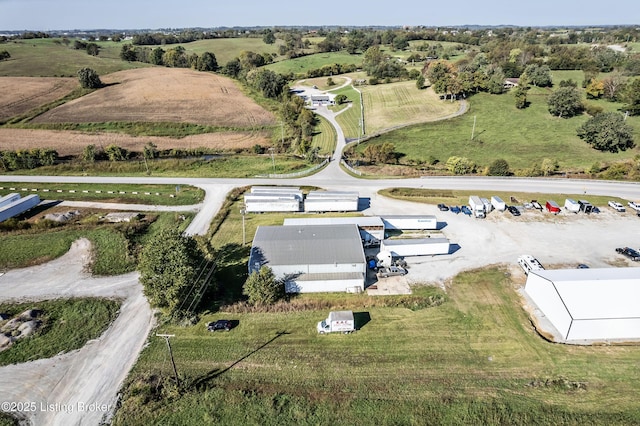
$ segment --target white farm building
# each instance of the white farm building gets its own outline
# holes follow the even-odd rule
[[[529,272],[524,290],[539,310],[536,314],[540,326],[544,328],[547,322],[556,330],[548,330],[561,341],[568,342],[585,341],[633,340],[640,339],[640,268],[628,268],[538,270]]]
[[[366,262],[358,227],[354,224],[337,224],[339,225],[260,226],[257,230],[252,244],[248,268],[250,273],[257,271],[264,265],[270,267],[277,278],[284,279],[286,293],[333,292],[360,292],[364,290]]]

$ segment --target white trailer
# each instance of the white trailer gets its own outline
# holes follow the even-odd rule
[[[437,217],[430,215],[421,216],[411,215],[395,215],[391,216],[383,216],[382,219],[386,229],[395,230],[435,230],[438,228],[437,223]]]
[[[0,222],[2,222],[18,215],[36,206],[40,203],[40,199],[38,195],[32,194],[14,201],[4,206],[0,207]]]
[[[500,197],[496,196],[492,196],[491,199],[491,203],[494,208],[499,211],[505,211],[506,209],[506,204]]]
[[[386,239],[381,242],[380,252],[389,252],[394,257],[437,255],[449,254],[450,246],[449,240],[445,238],[426,238],[424,239]]]
[[[493,206],[490,201],[486,198],[481,198],[481,200],[485,208],[485,213],[489,213],[493,210]]]
[[[324,198],[337,199],[335,198],[342,199],[359,199],[359,192],[335,191],[310,191],[307,195],[307,199]]]
[[[568,198],[565,201],[564,208],[569,211],[574,213],[578,213],[580,210],[580,204],[576,201],[572,199]]]
[[[334,332],[340,332],[346,334],[354,332],[356,329],[354,316],[352,311],[332,311],[326,319],[321,321],[317,325],[317,329],[318,333],[322,334]]]
[[[484,218],[486,215],[484,203],[481,201],[480,197],[473,195],[469,197],[469,205],[470,209],[475,217],[478,218]]]
[[[345,212],[358,211],[358,199],[333,198],[307,198],[304,202],[304,212]]]
[[[265,193],[277,193],[294,194],[301,193],[300,187],[293,187],[271,186],[253,186],[250,191],[252,194]]]
[[[531,271],[537,271],[544,270],[544,268],[540,262],[534,257],[530,255],[522,255],[517,259],[518,263],[521,267],[526,275]]]
[[[0,198],[0,207],[7,205],[21,198],[21,195],[17,193],[11,193],[9,194],[4,196]]]

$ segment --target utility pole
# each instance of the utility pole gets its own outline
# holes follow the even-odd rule
[[[244,207],[240,209],[240,212],[242,216],[242,225],[243,237],[243,241],[242,245],[244,246],[246,243],[245,217],[246,213],[246,208]]]
[[[165,338],[172,364],[174,372],[175,380],[178,387],[180,386],[180,384],[176,366],[175,363],[172,352],[172,350],[169,339],[176,336],[172,334],[171,335],[167,334],[156,334],[157,337],[161,337]]]
[[[271,156],[273,168],[273,174],[275,175],[276,170],[275,169],[274,149],[275,148],[269,148],[270,153],[271,151]]]

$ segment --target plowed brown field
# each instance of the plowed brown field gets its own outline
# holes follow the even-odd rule
[[[202,147],[218,150],[249,149],[256,144],[267,146],[271,144],[269,131],[245,132],[222,132],[188,136],[180,139],[163,137],[135,137],[124,134],[108,133],[88,133],[68,131],[31,130],[23,129],[0,129],[0,150],[12,150],[36,148],[51,148],[56,150],[60,156],[81,154],[85,146],[91,144],[103,148],[109,145],[114,144],[131,151],[141,152],[146,142],[152,142],[162,149],[180,148],[185,149]]]
[[[188,69],[166,68],[144,68],[117,72],[100,78],[107,86],[92,93],[48,111],[34,119],[34,123],[85,122],[180,122],[230,127],[250,127],[274,124],[275,120],[274,116],[243,94],[231,79],[209,73],[199,72]]]
[[[74,78],[63,78],[47,77],[43,78],[29,77],[0,77],[0,120],[4,120],[16,116],[23,114],[30,110],[63,97],[79,86],[78,80]]]

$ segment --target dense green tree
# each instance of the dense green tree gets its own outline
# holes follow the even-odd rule
[[[0,60],[5,60],[10,58],[11,57],[10,53],[6,50],[2,50],[4,51],[0,51]]]
[[[389,163],[396,158],[395,145],[391,143],[386,142],[382,144],[369,144],[363,152],[364,157],[368,162],[373,164],[380,163],[380,164]]]
[[[139,266],[140,278],[144,293],[152,306],[167,309],[171,314],[177,310],[191,287],[201,285],[197,280],[199,276],[198,271],[204,259],[204,255],[193,238],[182,235],[180,231],[174,228],[163,229],[147,241],[140,254]]]
[[[591,118],[578,128],[577,135],[586,142],[593,146],[597,150],[615,153],[633,148],[635,144],[633,140],[633,129],[624,123],[624,119],[621,114],[614,112],[608,112],[599,114]]]
[[[179,68],[183,68],[187,67],[188,60],[185,48],[181,46],[177,46],[167,50],[162,57],[162,61],[165,66],[170,67]]]
[[[209,52],[204,52],[198,59],[196,66],[196,69],[200,71],[217,71],[218,67],[217,59],[213,53]]]
[[[242,66],[238,58],[234,58],[225,64],[221,71],[223,74],[233,78],[238,78],[238,77],[242,71]]]
[[[555,91],[548,99],[548,110],[553,115],[564,118],[569,118],[579,114],[584,110],[584,106],[582,100],[580,92],[576,88],[568,87],[562,87]]]
[[[98,56],[100,48],[99,47],[96,43],[88,43],[86,46],[86,50],[87,54],[94,56]]]
[[[243,287],[243,294],[247,296],[250,304],[257,305],[270,305],[285,297],[285,292],[284,283],[280,280],[276,278],[271,268],[263,265],[258,271],[250,274]]]
[[[127,159],[129,154],[127,150],[116,145],[111,144],[105,148],[105,153],[110,161],[114,162],[117,161],[123,161]]]
[[[150,58],[149,59],[151,64],[158,65],[164,65],[163,59],[164,57],[165,51],[160,47],[155,47],[151,52]]]
[[[270,98],[278,98],[283,92],[286,82],[285,78],[281,75],[270,70],[262,68],[260,69],[250,71],[247,75],[247,82],[256,89],[260,90],[265,97]]]
[[[475,172],[475,164],[469,159],[465,157],[451,156],[446,162],[446,166],[449,171],[457,175],[463,175]]]
[[[425,83],[425,79],[423,75],[421,74],[417,77],[416,82],[416,87],[421,90],[422,89],[424,88]]]
[[[507,161],[503,159],[495,159],[490,165],[488,169],[488,175],[493,176],[510,176],[510,170],[509,165]]]
[[[96,148],[94,144],[91,144],[86,146],[83,150],[82,159],[86,162],[93,163],[96,161],[97,157],[97,152]]]
[[[120,58],[125,61],[132,62],[137,60],[136,50],[135,49],[132,45],[127,43],[122,45],[120,53]]]
[[[520,79],[524,79],[529,84],[539,87],[550,87],[552,84],[552,80],[551,71],[549,66],[545,65],[529,64],[525,69]]]
[[[263,37],[263,42],[270,45],[275,43],[276,42],[276,38],[272,30],[268,29],[270,30],[267,30]]]
[[[640,79],[635,79],[630,83],[626,86],[624,96],[625,104],[622,108],[626,111],[631,115],[640,115]]]
[[[79,70],[77,74],[78,74],[79,80],[81,87],[91,89],[99,88],[103,85],[98,74],[95,70],[86,67]]]
[[[143,151],[143,157],[146,159],[153,159],[158,157],[159,153],[156,145],[152,142],[149,142],[144,146]]]
[[[334,100],[337,105],[340,105],[348,102],[349,101],[346,95],[342,94],[337,94]]]
[[[528,106],[527,95],[527,88],[522,86],[518,86],[515,90],[514,92],[515,102],[516,108],[520,109],[524,109]]]
[[[603,81],[599,80],[593,79],[587,85],[585,89],[587,99],[598,99],[602,97],[604,93],[604,85]]]

